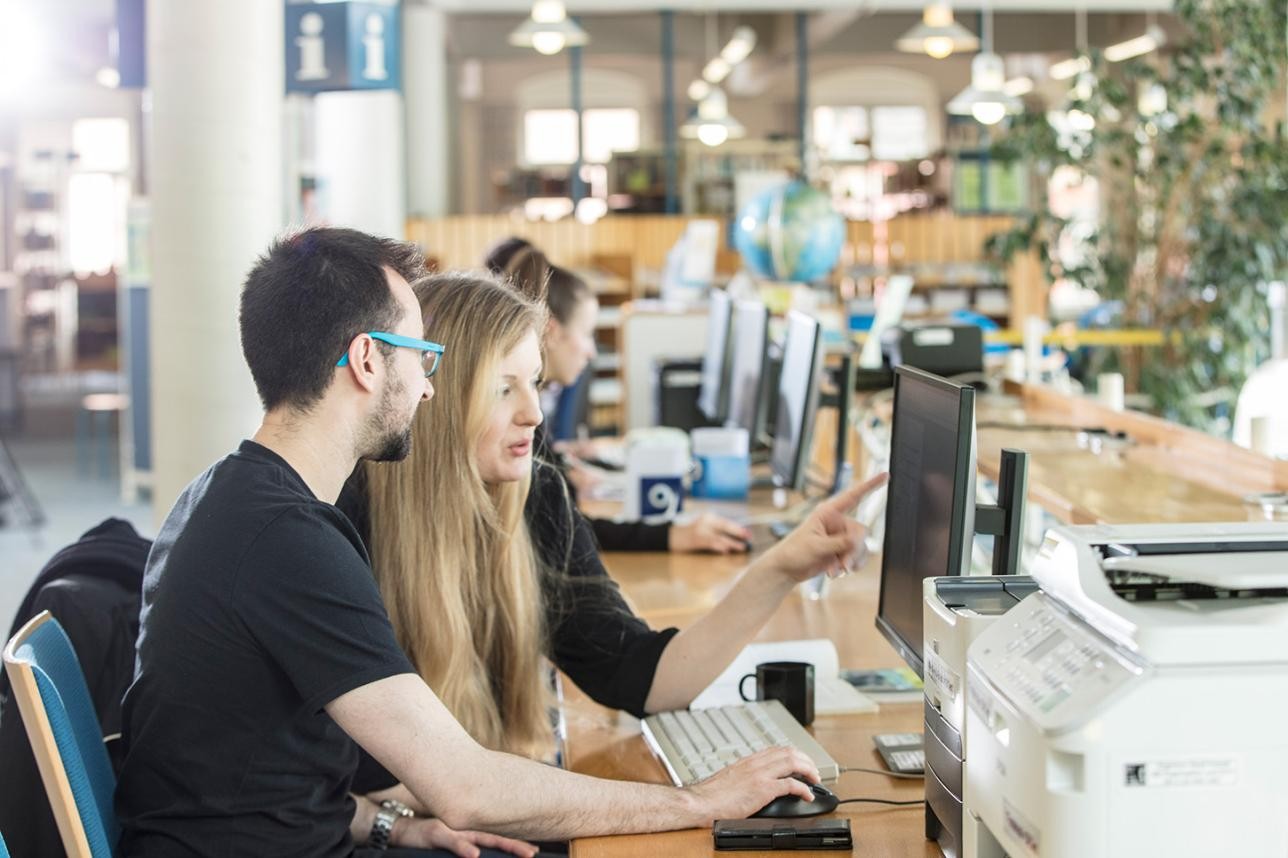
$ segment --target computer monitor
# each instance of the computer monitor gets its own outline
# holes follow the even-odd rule
[[[788,316],[783,345],[782,365],[776,392],[776,408],[773,443],[770,457],[774,486],[800,491],[803,486],[819,392],[818,376],[822,365],[822,341],[820,325],[815,319],[793,310]]]
[[[712,289],[710,295],[706,348],[703,356],[698,404],[699,409],[707,419],[716,423],[723,422],[728,405],[729,335],[732,301],[729,295],[722,290]]]
[[[1027,470],[1027,454],[1003,450],[998,506],[975,506],[975,389],[911,367],[896,367],[884,544],[876,625],[901,656],[920,675],[923,669],[923,579],[931,577],[954,576],[969,573],[971,547],[976,531],[995,534],[993,573],[1016,573]]]
[[[729,383],[729,396],[726,423],[727,428],[744,428],[754,446],[765,432],[766,375],[765,369],[768,340],[768,310],[760,301],[739,301],[735,304],[732,323]]]

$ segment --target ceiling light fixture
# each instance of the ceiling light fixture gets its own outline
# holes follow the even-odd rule
[[[508,43],[517,47],[530,47],[545,55],[557,54],[565,47],[579,47],[588,44],[589,39],[584,29],[568,18],[563,0],[535,0],[530,18],[509,34]]]
[[[715,41],[714,16],[708,16],[707,36],[709,60],[704,67],[700,78],[693,81],[689,86],[687,92],[691,100],[700,101],[709,94],[713,85],[718,85],[731,73],[733,68],[746,59],[754,49],[757,41],[755,31],[749,26],[740,26],[735,29],[730,39],[717,55],[714,50]]]
[[[1080,5],[1075,12],[1075,53],[1073,57],[1051,65],[1048,70],[1049,77],[1055,80],[1067,80],[1090,71],[1092,67],[1087,46],[1086,22],[1086,9]]]
[[[687,94],[689,99],[695,102],[699,102],[705,98],[712,90],[711,85],[704,80],[700,78],[691,82],[687,89]]]
[[[1003,91],[1006,95],[1018,98],[1033,91],[1035,86],[1034,82],[1030,77],[1022,76],[1006,81],[1003,87]]]
[[[680,135],[690,139],[696,138],[706,145],[712,147],[719,146],[729,139],[736,139],[745,136],[745,127],[728,114],[726,94],[718,87],[713,87],[710,93],[699,103],[696,112],[680,128]]]
[[[756,44],[757,40],[756,33],[751,27],[743,25],[736,28],[729,41],[720,52],[720,56],[732,67],[742,62],[750,55]]]
[[[1054,80],[1064,80],[1072,78],[1079,74],[1090,70],[1091,66],[1089,58],[1085,56],[1078,56],[1053,64],[1048,71],[1048,75]]]
[[[970,115],[983,125],[992,125],[1001,121],[1007,113],[1017,111],[1020,106],[1019,99],[1005,92],[1005,66],[1001,57],[992,51],[992,9],[985,8],[983,15],[983,38],[984,50],[971,59],[971,84],[947,104],[947,111],[955,115]]]
[[[922,22],[913,27],[896,41],[896,49],[911,53],[925,53],[936,59],[944,58],[955,52],[972,51],[979,48],[979,40],[975,35],[955,22],[950,4],[944,0],[934,0],[924,8]]]
[[[1111,45],[1105,48],[1104,53],[1105,58],[1111,62],[1119,62],[1149,53],[1156,50],[1166,42],[1166,36],[1162,29],[1155,23],[1154,15],[1151,11],[1147,16],[1145,32],[1140,36]]]

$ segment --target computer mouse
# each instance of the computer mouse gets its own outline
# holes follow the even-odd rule
[[[752,814],[752,818],[789,818],[819,815],[835,810],[839,802],[837,796],[821,784],[812,784],[798,777],[810,787],[814,794],[814,801],[807,801],[795,795],[786,795],[776,798],[756,813]]]

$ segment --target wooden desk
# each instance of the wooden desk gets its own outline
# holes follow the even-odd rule
[[[996,479],[1002,447],[1012,447],[1030,452],[1029,498],[1067,524],[1246,521],[1250,512],[1241,499],[1248,494],[1288,490],[1288,463],[1276,461],[1213,436],[1137,412],[1112,410],[1087,397],[1063,395],[1042,386],[1013,386],[1007,400],[981,398],[977,416],[979,471]],[[1128,443],[1109,442],[1097,452],[1075,428],[1053,431],[1034,427],[1098,427],[1128,435]]]
[[[1279,463],[1224,442],[1141,414],[1109,412],[1084,398],[1063,397],[1041,389],[1017,390],[1009,400],[984,400],[979,408],[978,457],[981,472],[995,477],[1001,447],[1012,446],[1031,452],[1029,498],[1066,523],[1236,521],[1248,518],[1240,497],[1251,492],[1288,489],[1288,463]],[[880,559],[873,556],[862,571],[832,583],[825,599],[812,603],[793,593],[757,638],[765,641],[818,637],[832,638],[845,668],[900,667],[898,657],[874,627]],[[606,565],[636,609],[656,627],[687,624],[715,604],[744,563],[745,558],[651,554],[609,554]],[[568,701],[570,766],[576,770],[609,778],[667,782],[665,772],[646,747],[635,719],[601,708],[572,688]],[[842,766],[883,768],[871,742],[874,733],[922,730],[921,704],[885,704],[879,713],[818,718],[810,730]],[[843,805],[837,812],[851,818],[856,853],[865,856],[939,856],[938,848],[924,838],[924,810],[873,805]],[[573,858],[612,858],[637,855],[714,856],[709,829],[652,835],[585,839],[573,843]],[[838,796],[913,799],[923,795],[923,783],[849,772],[835,784]],[[1129,432],[1134,444],[1119,451],[1095,451],[1079,444],[1077,429],[1054,431],[1031,428],[1035,426],[1101,427]],[[817,422],[814,463],[829,472],[834,413],[824,411]]]
[[[895,667],[901,662],[874,627],[880,558],[874,558],[860,572],[832,582],[824,600],[804,600],[796,590],[784,603],[757,639],[764,641],[828,636],[837,644],[842,665],[858,668]],[[638,611],[656,627],[688,623],[720,597],[747,558],[683,555],[614,553],[605,557],[610,570]],[[646,746],[635,718],[598,706],[571,686],[565,706],[569,731],[567,749],[571,769],[602,777],[669,783],[665,772]],[[810,730],[842,766],[884,768],[871,740],[874,733],[922,731],[921,703],[884,704],[878,713],[818,717]],[[856,854],[878,858],[939,856],[938,848],[924,839],[924,811],[919,807],[846,804],[836,812],[851,819]],[[715,856],[708,828],[651,835],[590,838],[573,842],[572,858],[616,858],[620,856]],[[846,773],[835,783],[835,790],[841,798],[866,797],[913,801],[923,795],[922,782],[864,773]],[[801,852],[792,854],[826,856],[836,852]]]

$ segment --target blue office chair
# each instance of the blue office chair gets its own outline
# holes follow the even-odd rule
[[[22,627],[4,649],[3,659],[12,687],[66,851],[70,858],[113,858],[120,833],[112,805],[116,779],[103,742],[101,728],[76,654],[60,624],[45,610]]]
[[[0,836],[0,858],[10,858],[10,856],[2,836]]]

